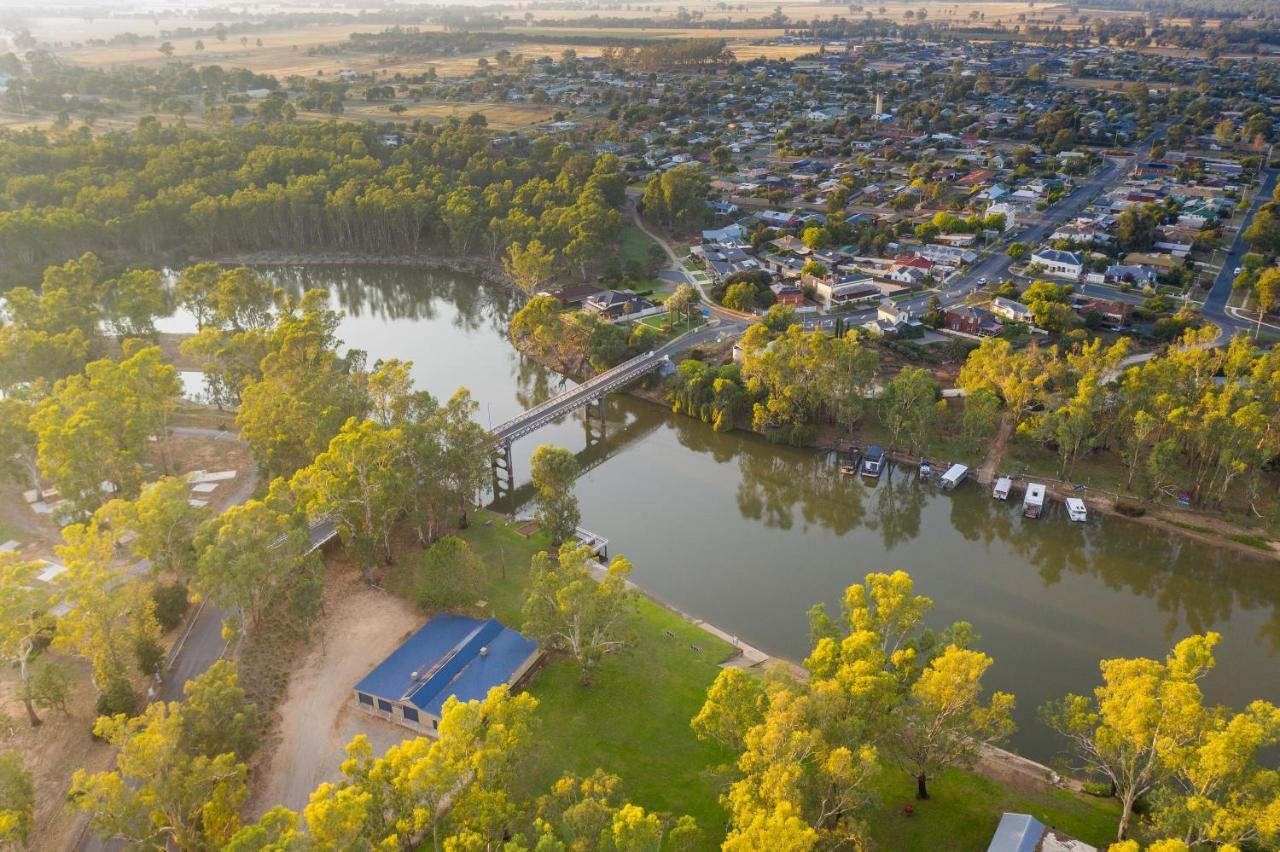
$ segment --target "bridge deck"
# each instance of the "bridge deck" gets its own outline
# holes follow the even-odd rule
[[[561,417],[596,400],[657,369],[671,356],[699,343],[716,338],[727,332],[733,334],[740,333],[744,325],[722,325],[718,322],[685,333],[656,349],[633,358],[551,398],[490,430],[498,446],[504,447]]]
[[[636,357],[596,376],[580,385],[571,388],[493,428],[491,432],[501,445],[510,443],[636,379],[659,368],[665,362],[665,355],[653,351]]]

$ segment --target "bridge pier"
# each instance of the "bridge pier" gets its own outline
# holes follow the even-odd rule
[[[593,446],[605,440],[607,436],[607,423],[604,413],[604,398],[602,397],[586,406],[584,420],[585,442],[587,447]]]
[[[501,493],[509,493],[514,490],[514,471],[510,443],[504,442],[495,447],[491,460],[493,476],[494,494],[495,500]]]

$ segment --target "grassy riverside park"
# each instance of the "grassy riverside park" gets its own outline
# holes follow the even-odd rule
[[[549,658],[526,686],[539,701],[540,743],[528,784],[534,795],[543,792],[566,770],[585,776],[599,767],[622,778],[624,793],[635,802],[655,811],[692,815],[703,829],[705,849],[718,849],[727,819],[718,799],[725,782],[715,769],[733,761],[733,754],[696,739],[688,723],[701,706],[722,661],[732,656],[731,646],[641,594],[629,629],[634,642],[625,652],[608,656],[589,687],[580,686],[576,663],[564,657]],[[878,806],[866,816],[878,849],[966,851],[985,847],[1003,811],[1025,812],[1093,844],[1104,845],[1113,835],[1118,812],[1117,803],[1061,790],[1032,789],[1026,784],[1004,784],[964,770],[948,770],[931,785],[932,800],[915,802],[913,779],[890,763],[876,783]],[[474,515],[471,526],[460,534],[489,568],[489,583],[479,597],[485,602],[473,615],[492,615],[514,628],[521,626],[521,606],[530,559],[549,544],[542,532],[525,539],[500,515],[483,512]],[[392,588],[399,592],[419,555],[404,554]],[[902,815],[905,804],[913,804],[914,816]]]

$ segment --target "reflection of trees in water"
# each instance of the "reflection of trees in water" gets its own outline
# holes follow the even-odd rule
[[[465,331],[475,331],[487,326],[505,334],[509,318],[514,309],[514,295],[505,288],[488,284],[473,276],[446,271],[387,267],[336,266],[332,267],[273,267],[268,274],[277,285],[295,297],[308,289],[326,289],[333,295],[339,307],[351,317],[369,316],[386,320],[430,320],[437,317],[437,302],[449,303],[455,311],[453,325]]]
[[[1006,539],[1014,551],[1036,567],[1047,588],[1061,581],[1064,572],[1097,578],[1110,589],[1149,598],[1168,616],[1164,628],[1165,640],[1174,640],[1187,631],[1202,632],[1224,626],[1237,610],[1270,612],[1259,634],[1271,654],[1280,651],[1280,573],[1272,564],[1211,546],[1198,541],[1116,518],[1107,518],[1102,525],[1065,526],[1062,518],[1049,517],[1026,524],[1048,521],[1056,526],[1033,534],[1012,530]]]
[[[677,439],[681,445],[694,452],[704,454],[710,454],[714,461],[720,464],[728,463],[740,454],[751,452],[751,441],[740,435],[728,435],[716,432],[708,425],[688,416],[669,414]]]
[[[1016,502],[1011,496],[1009,503],[1003,503],[981,496],[976,500],[958,491],[950,501],[950,520],[953,528],[969,541],[979,541],[989,545],[995,540],[1010,541],[1013,537],[1013,528],[1018,513],[1009,507]],[[1015,504],[1020,507],[1020,500]],[[983,486],[978,486],[980,492]]]
[[[817,525],[842,535],[862,525],[865,514],[863,488],[850,477],[842,476],[834,465],[824,456],[743,442],[737,455],[741,476],[737,492],[738,507],[743,517],[763,522],[766,526],[786,530],[793,526],[797,509],[806,527]]]
[[[891,464],[890,470],[876,484],[873,494],[875,512],[869,520],[868,528],[879,529],[886,551],[919,535],[922,510],[928,499],[928,492],[921,485],[915,472]]]
[[[527,410],[566,390],[570,385],[570,381],[559,374],[531,359],[518,354],[513,348],[514,359],[515,399],[522,409]]]

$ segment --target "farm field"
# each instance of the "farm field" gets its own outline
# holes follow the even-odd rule
[[[220,64],[280,76],[325,76],[344,71],[414,74],[433,66],[441,76],[459,76],[472,72],[481,57],[492,58],[497,49],[451,57],[389,61],[391,57],[368,51],[348,51],[314,56],[309,50],[336,45],[355,32],[377,32],[385,26],[379,22],[354,20],[349,23],[317,25],[247,34],[244,44],[234,31],[224,42],[205,36],[203,50],[197,50],[195,37],[170,38],[173,59],[201,64]],[[624,27],[567,26],[559,23],[596,16],[639,19],[649,17],[672,18],[677,7],[655,6],[644,10],[557,10],[536,15],[527,27],[515,21],[507,30],[513,34],[545,36],[546,41],[516,42],[504,46],[529,58],[556,56],[571,46],[583,57],[599,55],[599,47],[565,43],[562,39],[587,34],[634,39],[726,38],[740,59],[793,59],[813,51],[811,46],[786,44],[764,45],[750,42],[782,37],[782,28]],[[149,20],[128,19],[133,28],[113,27],[113,32],[132,31],[148,39],[136,45],[82,45],[86,31],[77,18],[67,18],[67,31],[56,30],[45,18],[32,32],[59,46],[56,53],[65,61],[84,66],[107,67],[122,65],[158,66],[170,60],[157,49],[164,39],[161,33],[175,26],[212,26],[212,19],[164,19],[159,27]],[[976,11],[984,24],[1016,24],[1023,15],[1025,22],[1058,23],[1068,28],[1078,25],[1078,18],[1129,14],[1102,10],[1076,9],[1073,14],[1065,4],[1037,5],[1027,2],[948,3],[942,2],[911,3],[900,0],[866,8],[877,18],[905,21],[907,13],[937,22],[968,23]],[[747,20],[772,15],[775,3],[754,3],[732,10],[681,6],[710,19]],[[804,3],[782,7],[791,20],[850,15],[846,8]],[[441,31],[442,26],[424,21],[418,26],[425,31]],[[558,22],[555,26],[540,26],[539,17]]]

